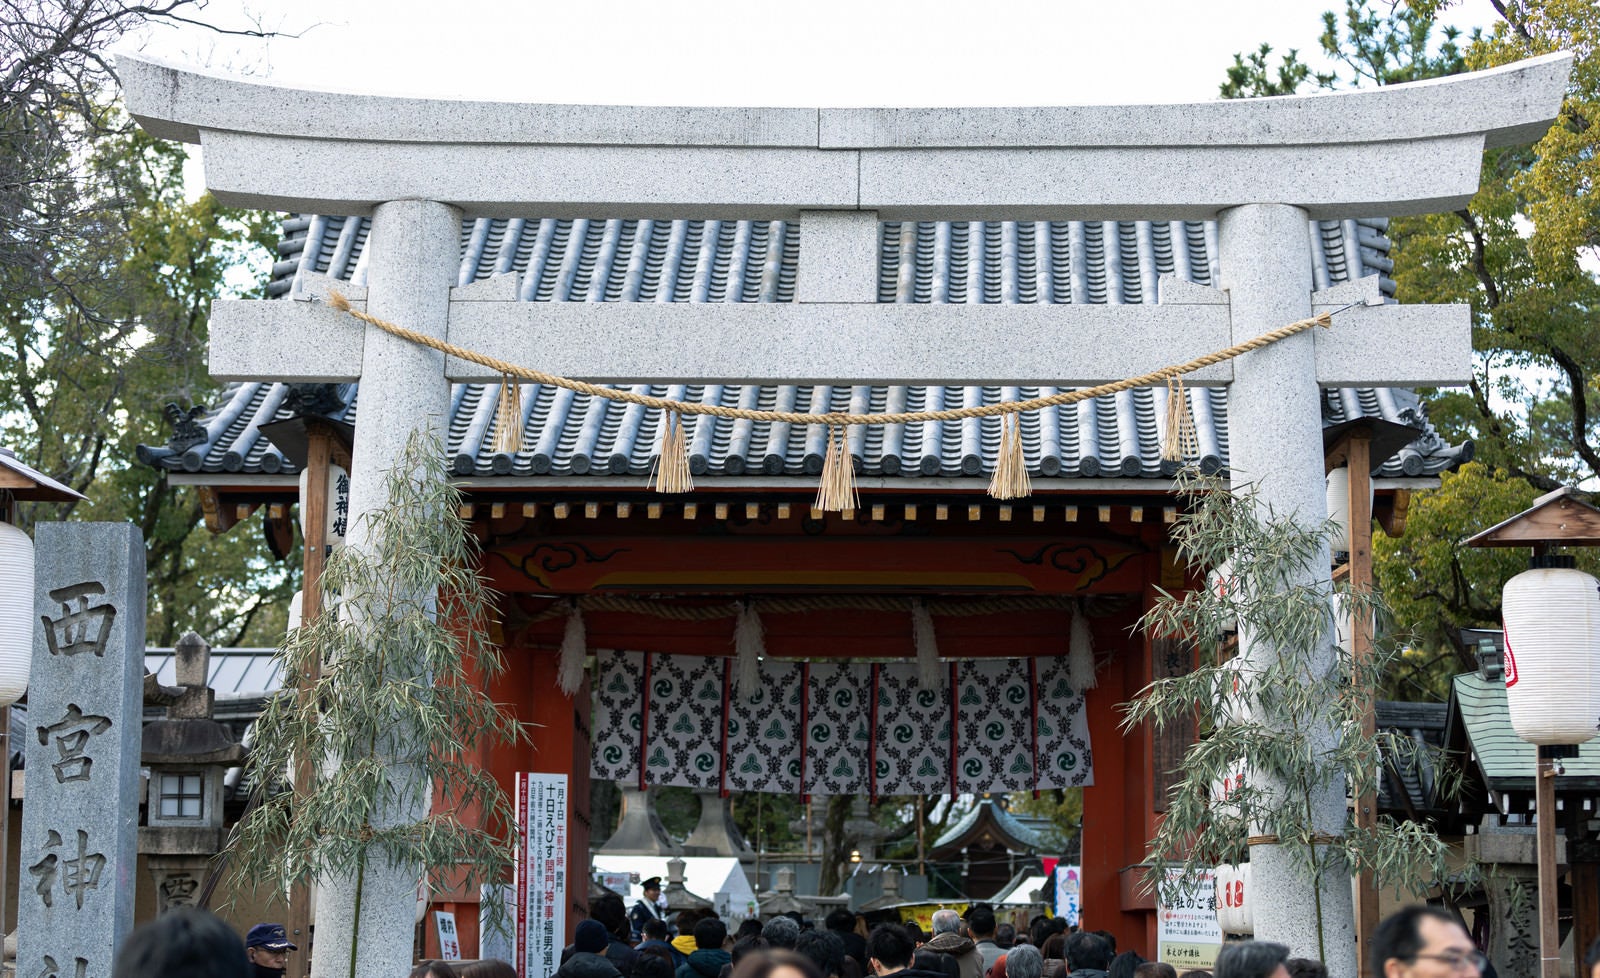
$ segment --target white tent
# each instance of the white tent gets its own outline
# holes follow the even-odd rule
[[[683,857],[685,868],[684,886],[692,894],[712,902],[718,914],[724,921],[737,922],[759,914],[756,896],[738,860],[732,857]],[[665,883],[669,857],[596,854],[593,858],[593,873],[634,874],[639,881],[658,875]],[[631,887],[625,902],[630,908],[644,894],[636,881]]]

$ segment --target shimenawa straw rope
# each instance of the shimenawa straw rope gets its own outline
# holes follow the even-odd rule
[[[507,377],[545,384],[592,396],[664,411],[662,451],[653,482],[661,492],[686,492],[693,488],[684,447],[682,415],[698,415],[786,424],[824,424],[830,426],[828,459],[840,459],[830,464],[825,460],[823,487],[819,490],[818,507],[825,510],[857,508],[853,465],[847,465],[843,428],[854,425],[890,425],[1014,415],[1047,407],[1065,405],[1136,388],[1168,383],[1183,375],[1260,349],[1314,327],[1330,327],[1334,315],[1361,303],[1356,302],[1291,323],[1229,347],[1177,364],[1114,382],[1022,400],[941,410],[890,413],[808,412],[760,410],[675,400],[584,382],[525,367],[423,334],[353,308],[341,292],[331,291],[328,302],[335,309],[397,337],[494,370]],[[1181,415],[1167,426],[1162,457],[1178,459],[1196,453],[1193,418],[1188,414],[1187,397],[1180,397]],[[1020,452],[1020,427],[1012,435]],[[1003,436],[1002,458],[1007,453]],[[1014,486],[1015,480],[998,480]],[[1185,446],[1185,432],[1191,441]]]

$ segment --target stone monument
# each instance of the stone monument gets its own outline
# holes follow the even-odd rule
[[[30,978],[107,978],[116,948],[133,924],[145,630],[145,546],[135,526],[109,523],[42,523],[36,529],[36,610],[40,623],[35,635],[26,730],[18,731],[26,750],[26,799],[21,835],[17,972]]]

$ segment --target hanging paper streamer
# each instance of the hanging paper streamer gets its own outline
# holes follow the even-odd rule
[[[943,672],[940,668],[936,629],[931,615],[923,601],[915,600],[912,607],[913,635],[920,684],[926,689],[936,688],[943,684]]]
[[[1036,659],[1038,708],[1037,731],[1037,788],[1044,789],[1088,786],[1093,784],[1093,772],[1086,703],[1081,691],[1075,690],[1069,675],[1070,663],[1065,659],[1059,657]]]
[[[574,600],[569,608],[561,646],[558,667],[558,685],[567,696],[573,696],[582,685],[585,659],[587,655],[586,638],[586,629],[581,609]]]
[[[613,781],[632,781],[637,778],[642,725],[642,689],[644,678],[644,655],[637,652],[604,651],[597,654],[598,666],[594,697],[593,717],[592,774],[597,779]]]
[[[764,652],[764,631],[762,622],[753,602],[748,601],[740,606],[735,629],[735,665],[733,688],[740,697],[748,697],[757,689],[759,682],[759,665]]]
[[[730,703],[727,730],[726,784],[730,790],[799,794],[801,786],[800,728],[802,724],[800,687],[802,668],[798,662],[763,659],[759,665],[759,681],[749,696],[736,699]]]
[[[1092,636],[1081,600],[1073,610],[1069,631],[1069,664],[1073,686],[1079,693],[1097,686],[1096,668]]]

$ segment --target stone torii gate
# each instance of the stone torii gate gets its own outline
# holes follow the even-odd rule
[[[373,315],[504,359],[587,380],[624,382],[1014,384],[1093,385],[1178,362],[1359,299],[1329,330],[1314,330],[1190,376],[1190,383],[1230,386],[1230,455],[1234,482],[1257,481],[1267,504],[1314,522],[1326,517],[1319,387],[1459,385],[1471,375],[1468,308],[1381,305],[1375,279],[1313,293],[1308,219],[1437,212],[1464,207],[1476,190],[1483,149],[1536,140],[1559,111],[1571,59],[1560,54],[1453,78],[1360,92],[1181,105],[947,109],[789,109],[574,106],[395,98],[300,90],[218,77],[128,56],[118,64],[130,112],[151,134],[201,145],[208,188],[226,205],[372,217],[366,288],[349,296]],[[1164,281],[1158,305],[898,305],[876,301],[878,222],[886,220],[1108,219],[1217,220],[1221,290]],[[463,218],[783,219],[799,222],[801,246],[795,302],[779,304],[522,303],[509,276],[472,285],[456,281]],[[361,404],[353,457],[352,526],[382,502],[383,477],[414,428],[440,429],[452,381],[499,381],[498,376],[367,327],[319,303],[219,301],[211,322],[211,371],[218,379],[361,382]],[[415,886],[420,869],[368,869],[359,972],[398,973],[409,967]],[[1254,847],[1257,936],[1316,951],[1315,889],[1278,845]],[[322,884],[316,975],[350,960],[352,879]],[[1332,975],[1357,974],[1350,885],[1340,878],[1321,885]],[[1324,831],[1337,832],[1346,820],[1344,791],[1330,786],[1317,801]],[[1258,637],[1242,635],[1243,656],[1263,661],[1277,654]]]

